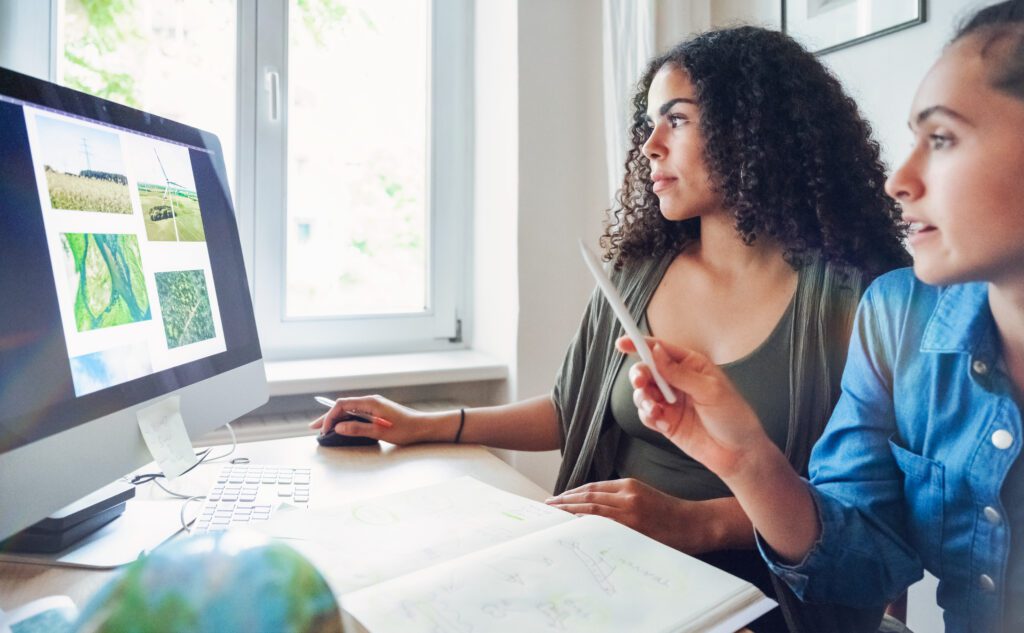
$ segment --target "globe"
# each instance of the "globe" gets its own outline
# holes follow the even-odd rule
[[[198,535],[174,540],[127,567],[99,591],[83,610],[73,630],[81,632],[154,633],[191,632],[342,633],[340,608],[327,584],[314,566],[294,549],[283,543],[254,532],[229,531]]]

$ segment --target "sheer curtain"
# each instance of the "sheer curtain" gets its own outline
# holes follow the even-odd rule
[[[609,201],[612,201],[622,182],[626,152],[629,145],[628,132],[631,121],[631,108],[630,103],[637,82],[645,66],[655,53],[655,0],[603,0],[603,75],[605,116],[606,161],[609,189]]]
[[[667,50],[689,35],[710,28],[712,20],[711,0],[603,0],[603,64],[604,114],[606,149],[606,165],[611,203],[622,183],[625,157],[629,145],[628,132],[631,122],[631,101],[637,82],[647,63],[657,54]]]

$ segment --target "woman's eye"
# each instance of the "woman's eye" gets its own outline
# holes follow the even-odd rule
[[[940,134],[930,134],[928,137],[928,142],[931,149],[936,150],[940,150],[948,147],[953,144],[953,139],[948,136]]]
[[[670,114],[666,117],[669,123],[672,128],[675,128],[688,122],[688,120],[685,116],[676,114]]]

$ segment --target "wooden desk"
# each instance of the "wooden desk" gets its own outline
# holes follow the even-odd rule
[[[544,500],[549,494],[480,446],[441,444],[400,447],[389,445],[340,449],[319,447],[311,436],[240,444],[231,457],[248,457],[252,463],[304,466],[312,469],[312,506],[327,506],[440,482],[467,474],[507,491],[537,500]],[[80,608],[114,574],[109,571],[96,571],[26,564],[0,563],[0,609],[8,610],[44,596],[56,594],[69,595]],[[224,463],[203,464],[187,475],[166,485],[171,489],[189,495],[205,494]],[[146,484],[137,491],[139,498],[164,499],[167,503],[180,505],[183,500],[171,498],[153,484]],[[142,472],[151,472],[154,467],[148,466]],[[213,454],[221,454],[218,447]]]

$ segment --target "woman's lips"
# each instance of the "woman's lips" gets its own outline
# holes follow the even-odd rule
[[[677,180],[676,178],[664,177],[656,177],[653,182],[652,190],[654,193],[658,193],[672,186]]]
[[[910,222],[908,240],[912,245],[916,245],[938,234],[936,227],[920,222]]]

